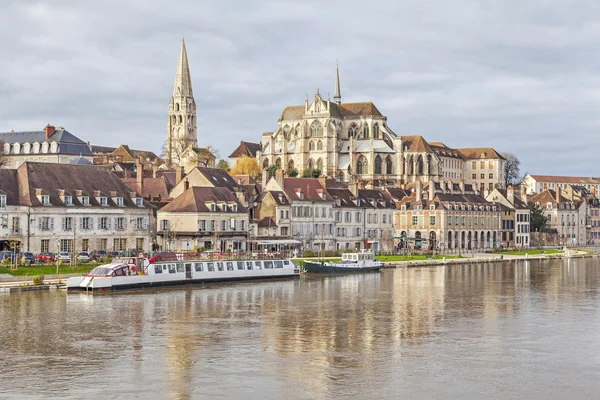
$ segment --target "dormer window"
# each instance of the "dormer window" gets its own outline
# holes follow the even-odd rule
[[[547,209],[552,209],[552,203],[548,202],[550,203],[547,203]]]
[[[430,210],[435,210],[435,205],[433,204],[430,205]]]
[[[6,208],[6,195],[0,195],[0,209],[2,209]]]
[[[89,196],[81,196],[80,199],[81,204],[85,206],[89,205]]]
[[[72,196],[64,196],[63,201],[63,203],[67,206],[72,206]]]
[[[238,210],[237,204],[233,204],[231,207],[231,209],[233,212],[237,212]]]
[[[304,198],[304,193],[300,191],[300,192],[297,193],[297,194],[299,198],[299,199],[303,200]]]
[[[124,202],[123,197],[116,197],[115,200],[115,204],[116,202],[117,206],[122,207],[124,206]]]
[[[50,196],[48,195],[42,195],[40,196],[40,200],[42,204],[43,205],[50,205]]]
[[[401,205],[400,209],[403,211],[407,210],[406,209],[406,205]]]
[[[143,207],[143,198],[137,197],[139,198],[135,198],[135,203],[137,207]]]
[[[107,198],[108,197],[99,197],[99,204],[102,206],[106,206],[108,205]]]
[[[216,205],[215,203],[211,203],[210,206],[210,210],[214,212],[215,210],[216,212]]]

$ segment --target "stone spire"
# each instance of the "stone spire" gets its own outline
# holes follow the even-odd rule
[[[178,64],[177,67],[173,91],[169,105],[169,115],[167,131],[166,153],[168,166],[173,167],[179,165],[181,160],[179,159],[185,149],[191,146],[197,147],[197,136],[196,105],[193,97],[193,93],[188,61],[187,53],[184,40],[182,39]]]
[[[173,92],[173,96],[193,96],[192,86],[187,54],[185,43],[184,39],[182,39],[178,64],[175,78],[175,82]]]
[[[341,92],[340,87],[339,72],[339,68],[336,62],[336,76],[334,92],[334,102],[340,105],[341,101]]]

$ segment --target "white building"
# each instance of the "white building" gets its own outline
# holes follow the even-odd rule
[[[547,175],[527,175],[523,180],[522,185],[526,188],[528,196],[541,193],[544,189],[555,190],[559,188],[563,190],[571,185],[584,187],[596,197],[600,194],[600,178],[588,177],[551,176]]]

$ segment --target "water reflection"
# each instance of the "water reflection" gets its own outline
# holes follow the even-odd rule
[[[185,399],[192,398],[284,398],[395,397],[400,392],[413,397],[435,397],[473,384],[466,377],[484,373],[487,363],[507,373],[520,362],[526,364],[522,348],[558,362],[532,339],[545,331],[543,346],[562,346],[559,336],[564,334],[589,345],[588,350],[600,356],[590,332],[600,329],[597,294],[600,282],[596,260],[540,261],[386,270],[380,273],[334,277],[304,277],[298,280],[132,292],[95,296],[57,292],[37,292],[0,296],[0,366],[5,384],[0,393],[24,398],[69,397],[137,397]],[[527,389],[526,372],[512,378]],[[557,316],[568,325],[555,326]],[[430,381],[434,373],[440,387]],[[510,368],[504,354],[511,354]],[[584,332],[579,328],[582,321],[586,323]],[[464,382],[458,372],[465,370]],[[455,371],[452,378],[446,372]]]

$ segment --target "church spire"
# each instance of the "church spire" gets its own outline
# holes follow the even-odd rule
[[[173,92],[173,96],[193,96],[192,86],[187,54],[185,43],[184,39],[182,37],[179,59],[176,74],[174,87]]]
[[[340,87],[339,72],[339,68],[336,61],[336,75],[334,93],[334,102],[338,104],[342,103],[341,102],[341,92]]]

